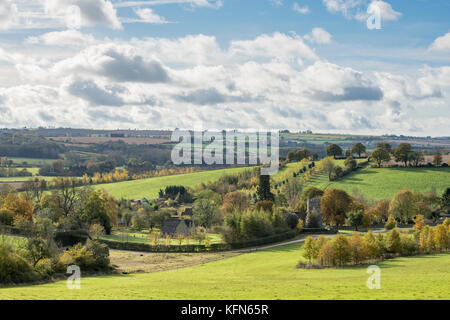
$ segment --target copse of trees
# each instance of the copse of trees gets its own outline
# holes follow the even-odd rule
[[[364,264],[370,264],[383,259],[398,256],[406,256],[418,254],[424,254],[444,252],[448,252],[450,248],[450,219],[447,219],[443,224],[433,228],[426,226],[412,234],[405,232],[401,232],[395,227],[385,235],[379,234],[376,236],[370,231],[363,236],[356,234],[349,237],[340,235],[332,239],[321,237],[319,239],[307,238],[302,248],[302,256],[306,259],[307,263],[300,261],[297,267],[340,267]]]
[[[377,147],[377,149],[376,149],[372,152],[371,157],[377,164],[380,168],[383,162],[387,162],[391,160],[391,155],[387,149],[383,147]]]

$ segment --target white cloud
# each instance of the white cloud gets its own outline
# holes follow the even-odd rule
[[[292,9],[297,12],[301,14],[306,14],[310,13],[310,10],[308,6],[307,5],[305,6],[300,6],[296,1],[293,5]]]
[[[12,26],[17,24],[18,20],[18,10],[16,5],[10,0],[0,0],[0,29],[8,29]]]
[[[114,4],[115,7],[120,8],[128,7],[145,6],[167,5],[170,4],[183,4],[188,5],[192,7],[200,7],[213,8],[217,9],[223,6],[223,0],[149,0],[147,1],[121,1]]]
[[[280,7],[283,6],[283,1],[281,0],[269,0],[269,1],[271,4],[272,5],[276,7]]]
[[[162,24],[169,23],[164,18],[155,13],[152,9],[148,8],[143,8],[145,9],[138,8],[140,9],[135,9],[135,13],[138,15],[141,20],[141,22],[156,24]]]
[[[368,0],[323,0],[323,2],[329,12],[336,13],[340,13],[344,15],[347,19],[354,19],[365,22],[369,16],[368,11],[373,12],[374,7],[380,12],[382,20],[389,21],[394,21],[399,19],[402,15],[402,13],[395,11],[392,7],[390,3],[384,1],[378,0],[373,0],[368,4]]]
[[[43,44],[51,46],[70,47],[74,46],[77,47],[85,47],[92,44],[97,43],[95,39],[92,35],[88,34],[84,34],[79,31],[75,30],[67,30],[58,32],[58,31],[46,33],[42,35],[38,36],[29,37],[24,41],[29,44]]]
[[[71,22],[69,21],[75,17],[71,17],[71,9],[75,6],[79,8],[81,16],[80,22],[82,26],[93,26],[100,25],[115,29],[121,29],[122,26],[117,16],[116,10],[110,0],[39,0],[43,3],[46,14],[47,13],[52,17],[62,19],[66,24]]]
[[[434,41],[430,47],[430,50],[437,51],[446,51],[450,52],[450,32],[443,36],[439,37]]]
[[[308,41],[319,44],[327,44],[331,43],[332,35],[325,30],[321,28],[314,28],[310,34],[304,36],[304,38]]]
[[[446,126],[435,127],[432,121],[444,124],[449,101],[450,67],[440,68],[426,67],[409,77],[391,72],[365,72],[327,61],[318,56],[299,35],[278,33],[261,35],[253,39],[232,41],[227,45],[220,46],[214,36],[192,35],[179,38],[151,38],[124,40],[94,39],[89,35],[74,31],[56,33],[49,33],[27,40],[27,49],[34,54],[6,50],[0,51],[1,63],[15,68],[21,76],[21,83],[0,87],[1,126],[30,126],[49,125],[97,127],[113,128],[128,126],[140,128],[183,127],[188,128],[196,121],[203,121],[207,128],[293,128],[323,131],[390,133],[428,132],[444,134]],[[40,54],[38,50],[63,50],[52,46],[72,38],[86,47],[80,51],[78,47],[68,48],[62,56]],[[421,110],[426,110],[424,118],[415,116]]]

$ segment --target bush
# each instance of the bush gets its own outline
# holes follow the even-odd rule
[[[84,247],[81,243],[77,244],[70,249],[66,251],[60,256],[58,264],[59,271],[64,271],[70,265],[75,265],[79,266],[81,270],[86,271],[99,271],[104,270],[109,268],[110,261],[109,258],[109,249],[107,245],[96,241],[90,241],[90,239]]]
[[[12,210],[5,209],[1,209],[0,212],[0,224],[11,226],[13,225],[14,217],[14,212],[10,211]]]
[[[30,264],[24,259],[18,255],[11,251],[4,245],[0,244],[0,283],[4,284],[17,283],[31,282],[39,280],[39,275],[35,272],[33,270]]]
[[[397,227],[397,223],[392,214],[390,215],[389,215],[388,219],[385,225],[385,229],[387,230],[391,230]]]

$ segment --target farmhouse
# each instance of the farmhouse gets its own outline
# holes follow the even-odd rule
[[[170,219],[165,220],[163,227],[161,228],[161,232],[163,236],[167,236],[182,235],[187,236],[189,235],[191,230],[194,226],[194,222],[192,220],[184,219],[172,218],[168,218]]]

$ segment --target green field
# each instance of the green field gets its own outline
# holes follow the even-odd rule
[[[262,251],[244,254],[230,258],[188,268],[156,273],[106,276],[83,278],[81,284],[81,290],[67,290],[65,281],[33,286],[4,288],[0,289],[0,299],[155,299],[181,299],[185,300],[214,299],[369,299],[450,299],[450,274],[447,269],[450,264],[450,254],[432,255],[391,259],[378,264],[381,269],[381,290],[369,290],[366,286],[368,275],[365,267],[356,267],[341,269],[308,270],[295,268],[301,256],[300,243]]]
[[[360,194],[364,195],[368,199],[374,200],[391,199],[399,191],[404,188],[424,192],[428,192],[434,187],[440,196],[448,186],[450,188],[450,168],[366,168],[355,172],[337,181],[330,183],[325,175],[316,175],[308,184],[308,186],[315,186],[323,189],[328,188],[339,188],[351,193],[357,188]]]
[[[160,235],[160,231],[156,228],[151,234],[147,233],[140,232],[130,233],[124,233],[115,231],[110,235],[106,235],[99,237],[102,239],[112,241],[125,242],[142,243],[151,245],[155,235]],[[208,233],[208,237],[211,244],[216,244],[224,242],[220,234]],[[171,245],[180,245],[180,240],[174,238],[169,240]],[[190,239],[188,244],[201,244],[204,242],[200,242],[194,239]],[[166,238],[160,237],[158,244],[162,245],[166,244]],[[186,244],[183,238],[181,244],[184,245]]]
[[[23,237],[0,234],[0,242],[1,244],[5,244],[12,247],[16,247],[16,248],[24,245],[27,243],[27,239]]]
[[[144,198],[153,199],[158,197],[159,190],[171,185],[178,185],[188,187],[194,187],[203,183],[216,180],[224,175],[237,173],[250,169],[248,168],[231,168],[233,169],[228,169],[205,171],[187,174],[176,175],[129,181],[107,184],[101,184],[94,187],[96,189],[103,189],[113,196],[117,199],[123,198],[130,199],[137,199]]]
[[[48,159],[32,158],[12,157],[8,157],[8,160],[12,160],[15,164],[21,164],[25,161],[28,165],[39,166],[46,164],[50,164],[59,159]]]

